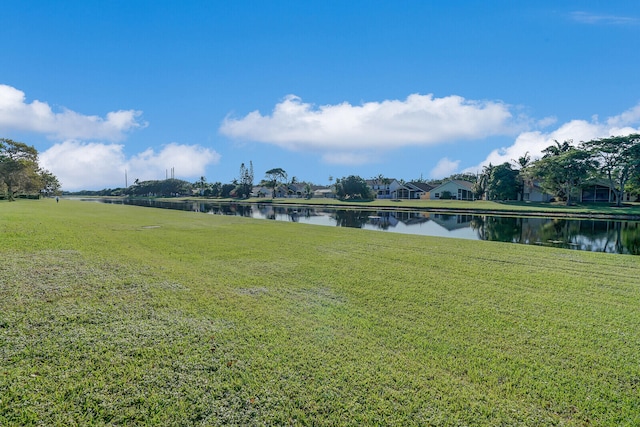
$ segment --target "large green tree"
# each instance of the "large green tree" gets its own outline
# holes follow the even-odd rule
[[[276,196],[276,189],[281,182],[286,182],[287,178],[287,173],[281,168],[275,168],[268,170],[265,174],[266,179],[262,182],[265,186],[272,189],[272,197],[275,198]]]
[[[40,170],[41,193],[46,197],[48,197],[60,194],[61,190],[61,186],[56,176],[55,176],[50,172],[46,170]]]
[[[240,167],[240,172],[239,176],[235,190],[236,195],[240,198],[244,198],[249,197],[251,193],[253,188],[254,178],[253,165],[251,161],[250,162],[248,168],[243,162]]]
[[[165,196],[190,195],[193,185],[187,181],[173,178],[162,180],[136,181],[135,185],[129,187],[128,192],[131,194],[138,196]]]
[[[487,194],[489,194],[491,200],[516,200],[519,190],[518,171],[513,169],[509,163],[506,162],[493,168],[487,184]]]
[[[542,158],[533,163],[529,168],[530,176],[540,182],[543,189],[551,194],[554,194],[557,198],[566,200],[567,205],[571,204],[572,200],[572,196],[578,188],[592,177],[594,169],[594,164],[590,154],[585,150],[574,147],[567,142],[560,144],[556,141],[556,145],[548,147],[543,151],[545,154]]]
[[[373,198],[373,194],[372,190],[367,183],[366,180],[358,176],[353,175],[337,180],[336,181],[336,194],[339,199],[350,199],[369,200]]]
[[[14,141],[10,139],[0,138],[0,183],[8,195],[9,200],[13,200],[18,193],[37,194],[43,192],[48,193],[50,192],[55,193],[59,191],[59,184],[57,180],[51,173],[40,168],[38,162],[38,153],[35,148],[24,143]]]
[[[626,183],[640,172],[640,134],[632,134],[625,136],[617,136],[593,140],[583,143],[584,147],[588,150],[592,158],[596,162],[599,173],[609,182],[609,185],[616,198],[617,207],[621,205],[624,199]]]
[[[626,188],[625,186],[626,193],[636,197],[636,198],[640,198],[640,163],[638,166],[638,170],[634,175],[628,182]]]

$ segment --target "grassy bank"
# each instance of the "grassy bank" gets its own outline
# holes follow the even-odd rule
[[[640,310],[639,258],[527,246],[403,235],[96,203],[45,200],[0,203],[0,425],[123,425],[127,424],[192,425],[634,425],[640,424]]]

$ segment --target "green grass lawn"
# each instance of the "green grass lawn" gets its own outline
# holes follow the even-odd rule
[[[0,425],[401,425],[640,425],[640,258],[520,245],[415,236],[137,207],[62,200],[0,202]]]

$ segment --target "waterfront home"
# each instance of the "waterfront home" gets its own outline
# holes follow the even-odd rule
[[[472,188],[474,183],[462,180],[450,180],[434,188],[429,193],[429,198],[433,200],[447,199],[460,200],[465,200],[472,201],[476,199]]]

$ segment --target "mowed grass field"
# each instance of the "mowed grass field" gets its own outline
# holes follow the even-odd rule
[[[22,201],[0,204],[0,425],[239,425],[401,425],[577,425],[640,425],[640,258],[510,244],[434,238],[117,205],[62,200]]]

